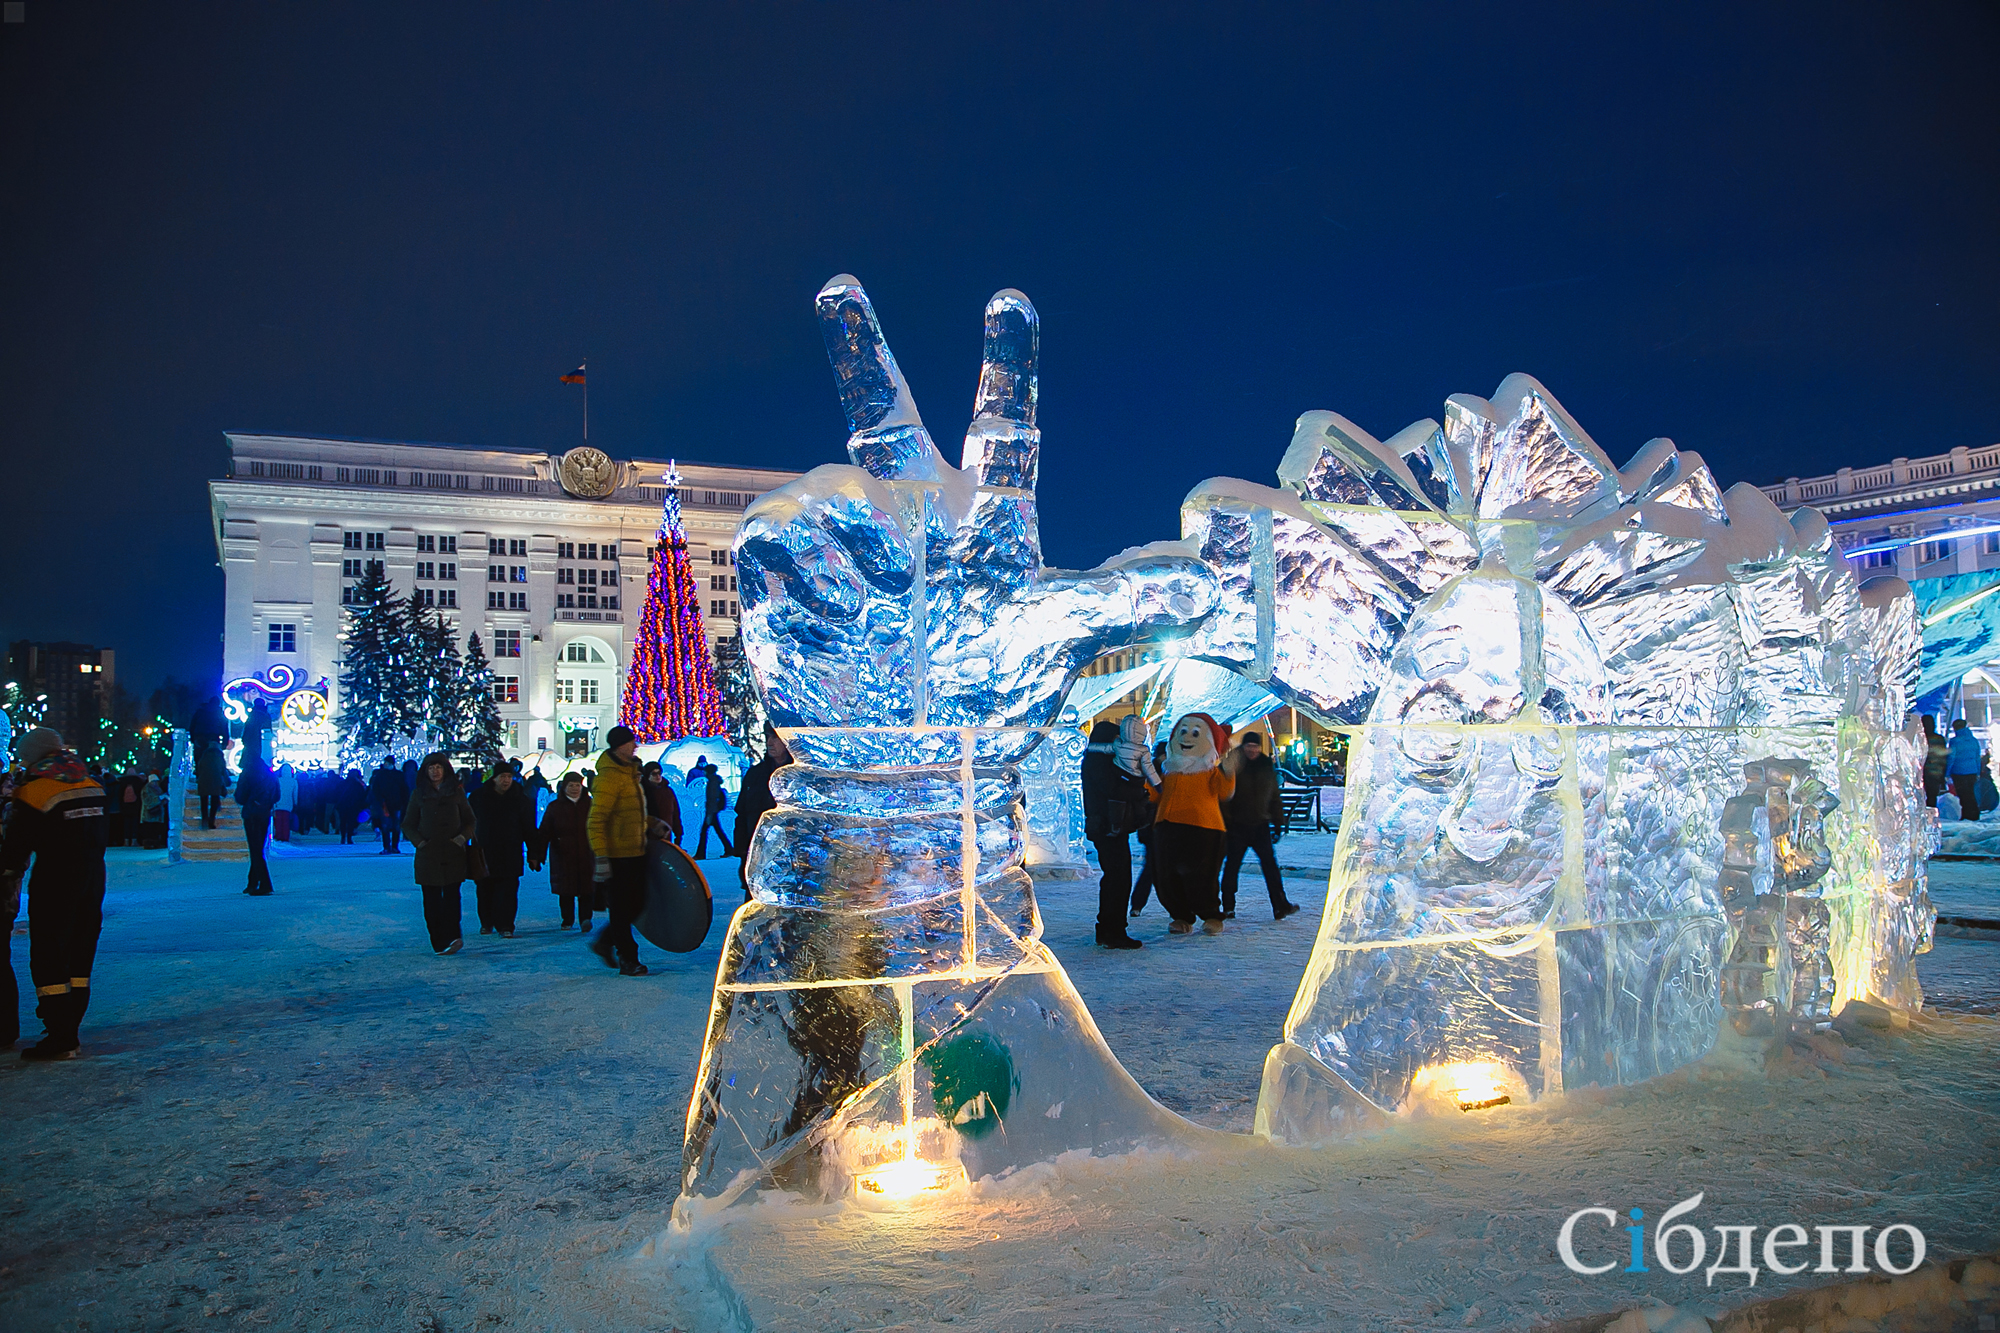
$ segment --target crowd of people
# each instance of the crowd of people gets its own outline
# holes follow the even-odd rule
[[[1939,810],[1941,817],[1976,822],[1983,812],[2000,809],[2000,794],[1990,770],[1990,752],[1983,751],[1977,734],[1963,717],[1953,720],[1949,740],[1939,732],[1934,714],[1920,715],[1928,746],[1922,778],[1928,803]]]
[[[1189,934],[1199,919],[1206,934],[1218,934],[1235,914],[1241,867],[1249,852],[1257,855],[1274,918],[1281,921],[1300,909],[1286,897],[1273,846],[1285,824],[1278,774],[1260,733],[1251,729],[1232,739],[1231,730],[1203,712],[1180,717],[1164,741],[1150,746],[1143,720],[1136,716],[1094,725],[1081,765],[1086,835],[1097,851],[1101,871],[1096,943],[1115,950],[1144,947],[1129,931],[1129,918],[1140,916],[1153,895],[1170,917],[1169,933]],[[1138,878],[1133,878],[1132,839],[1140,841],[1144,859]]]
[[[384,854],[397,855],[408,842],[431,948],[442,956],[463,948],[461,886],[472,880],[480,932],[511,940],[516,935],[521,879],[547,865],[563,928],[589,933],[596,913],[606,918],[589,948],[623,976],[645,976],[631,927],[645,907],[647,841],[685,839],[675,782],[658,763],[640,763],[631,731],[615,726],[593,772],[569,771],[553,789],[538,771],[524,777],[518,759],[479,770],[457,768],[443,752],[398,765],[387,758],[365,780],[361,772],[273,765],[264,752],[269,722],[252,707],[233,784],[250,858],[244,894],[263,897],[274,891],[266,847],[305,832],[335,834],[348,846],[367,821]],[[45,1037],[21,1052],[29,1061],[75,1057],[102,920],[107,847],[167,845],[167,786],[159,772],[108,774],[88,766],[49,728],[36,728],[20,739],[11,771],[0,772],[0,903],[7,905],[8,936],[25,900],[30,921],[30,967]],[[724,857],[734,856],[772,802],[768,774],[790,758],[780,737],[769,731],[767,757],[746,776],[732,836],[720,822],[731,801],[719,768],[702,755],[683,781],[702,798],[695,859],[705,859],[711,830]],[[195,739],[194,782],[201,825],[216,829],[232,784],[219,733]],[[19,1041],[18,991],[10,947],[0,965],[18,1000],[0,1013],[0,1049]]]

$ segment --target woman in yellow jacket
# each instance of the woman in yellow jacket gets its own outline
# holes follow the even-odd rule
[[[636,738],[630,729],[621,725],[613,727],[606,736],[608,747],[597,760],[587,827],[595,862],[595,880],[606,887],[608,922],[588,944],[604,963],[627,976],[643,976],[649,970],[637,960],[637,946],[630,927],[644,909],[646,898],[646,844],[652,825],[643,786],[643,769],[636,757]]]
[[[1168,738],[1148,860],[1159,860],[1155,877],[1158,896],[1173,918],[1170,933],[1190,934],[1193,921],[1200,916],[1207,934],[1219,934],[1224,926],[1218,891],[1218,876],[1228,841],[1220,805],[1234,793],[1237,756],[1229,747],[1230,729],[1203,712],[1182,716]]]

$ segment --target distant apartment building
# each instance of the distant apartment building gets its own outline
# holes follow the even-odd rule
[[[225,578],[224,681],[253,677],[326,696],[276,708],[278,750],[300,761],[330,760],[338,710],[343,609],[371,564],[381,567],[400,597],[414,593],[454,625],[460,643],[477,631],[493,664],[494,689],[509,753],[542,750],[577,753],[598,746],[616,718],[632,628],[643,599],[663,501],[667,459],[613,458],[590,446],[556,454],[431,444],[231,433],[227,477],[210,482],[213,534]],[[691,559],[707,586],[705,625],[711,641],[736,634],[740,610],[730,549],[745,505],[796,473],[680,462],[680,492]]]
[[[81,746],[96,729],[99,720],[109,715],[115,683],[115,653],[111,650],[71,642],[39,642],[20,640],[9,645],[5,680],[17,685],[25,701],[43,700],[42,724],[55,729],[71,747]]]

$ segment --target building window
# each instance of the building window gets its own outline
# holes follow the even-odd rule
[[[296,652],[296,625],[288,623],[273,623],[268,628],[268,651],[272,653],[282,653],[288,654]]]
[[[386,549],[385,534],[380,532],[365,533],[365,549],[379,551]]]
[[[342,578],[357,579],[363,577],[363,561],[357,558],[349,558],[342,561]]]
[[[1954,551],[1954,542],[1948,539],[1919,542],[1915,547],[1915,558],[1919,566],[1950,558]]]
[[[504,539],[488,538],[488,555],[505,555]]]
[[[710,587],[712,591],[736,591],[736,577],[732,575],[711,575],[710,580]]]
[[[1980,535],[1978,552],[1983,555],[2000,555],[2000,533],[1989,533]]]
[[[343,548],[351,550],[361,549],[361,534],[357,532],[343,532]]]
[[[496,703],[519,703],[519,678],[515,676],[495,676],[492,681],[492,696]]]
[[[599,681],[589,678],[566,678],[558,677],[556,681],[556,701],[560,703],[583,704],[595,704],[599,702]]]
[[[427,561],[416,561],[414,567],[415,571],[414,578],[420,581],[434,581],[436,570],[435,562]]]
[[[489,591],[487,598],[487,609],[491,610],[504,609],[505,594],[499,591]]]
[[[1893,551],[1870,551],[1851,558],[1860,569],[1876,569],[1893,568],[1895,564],[1895,556]]]
[[[508,539],[509,555],[525,557],[528,553],[528,544],[526,539]]]
[[[488,565],[487,570],[487,582],[506,582],[506,570],[504,565]]]
[[[613,595],[608,595],[601,598],[601,603],[604,609],[611,610],[617,610],[619,605],[619,600],[617,596]]]
[[[521,656],[521,630],[496,629],[493,633],[494,657],[518,658]]]
[[[528,583],[528,568],[524,566],[511,566],[510,571],[510,581],[516,583]]]
[[[729,567],[733,567],[733,560],[732,553],[726,549],[718,549],[710,551],[710,560],[712,565]]]
[[[440,554],[457,554],[457,539],[455,535],[444,535],[438,537],[438,550]]]
[[[525,611],[529,609],[527,593],[523,592],[508,592],[508,609]]]
[[[435,597],[434,590],[429,588],[420,588],[412,590],[420,606],[432,608],[435,604]]]
[[[438,581],[456,581],[457,577],[456,563],[446,562],[440,562],[438,566]]]
[[[341,605],[346,606],[356,604],[355,599],[356,589],[351,585],[343,585],[341,592]]]
[[[434,553],[436,545],[434,536],[426,534],[419,534],[416,538],[416,550],[421,553]]]
[[[437,605],[444,608],[457,609],[456,589],[447,588],[437,590]]]
[[[717,599],[710,602],[710,615],[716,617],[735,617],[738,613],[738,602],[731,600],[723,600]]]
[[[556,604],[559,609],[574,608],[576,604],[574,593],[558,592],[556,596]]]
[[[556,584],[561,585],[573,585],[575,581],[573,569],[566,567],[559,567],[556,572]]]

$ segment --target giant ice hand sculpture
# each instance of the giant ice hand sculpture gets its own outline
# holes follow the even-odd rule
[[[681,1219],[757,1188],[783,1187],[817,1197],[904,1193],[1081,1149],[1098,1150],[1182,1129],[1113,1060],[1060,968],[1039,940],[1040,922],[1024,860],[1023,785],[1013,764],[1045,738],[1076,671],[1104,651],[1184,633],[1210,613],[1217,598],[1211,573],[1178,542],[1137,550],[1084,574],[1043,568],[1035,512],[1037,315],[1023,295],[1003,290],[987,305],[984,361],[961,469],[947,465],[931,442],[861,287],[843,275],[821,290],[817,307],[850,427],[851,466],[826,465],[756,502],[736,542],[744,642],[770,714],[795,756],[772,783],[778,806],[761,821],[746,857],[754,900],[732,920],[687,1133]]]
[[[1268,1058],[1257,1126],[1272,1138],[1312,1142],[1430,1097],[1531,1098],[1570,1086],[1646,1078],[1701,1056],[1717,1038],[1732,933],[1763,929],[1771,956],[1735,968],[1728,1012],[1738,1031],[1769,1033],[1824,1017],[1832,977],[1844,995],[1906,1005],[1916,998],[1910,957],[1929,942],[1921,869],[1933,825],[1909,784],[1917,757],[1900,733],[1917,649],[1907,587],[1889,579],[1859,589],[1814,511],[1787,520],[1753,487],[1722,494],[1699,459],[1657,439],[1618,470],[1532,378],[1510,376],[1491,400],[1453,396],[1443,425],[1423,421],[1384,443],[1330,412],[1308,413],[1279,469],[1281,490],[1226,479],[1198,486],[1184,508],[1184,529],[1219,573],[1225,600],[1195,644],[1325,723],[1353,728],[1347,799],[1321,935],[1279,1045]],[[1789,808],[1770,783],[1811,772],[1840,773],[1838,800],[1821,810],[1829,864],[1793,883],[1724,884],[1731,823],[1724,806],[1749,773],[1772,812]],[[1766,815],[1736,836],[1787,837]]]

